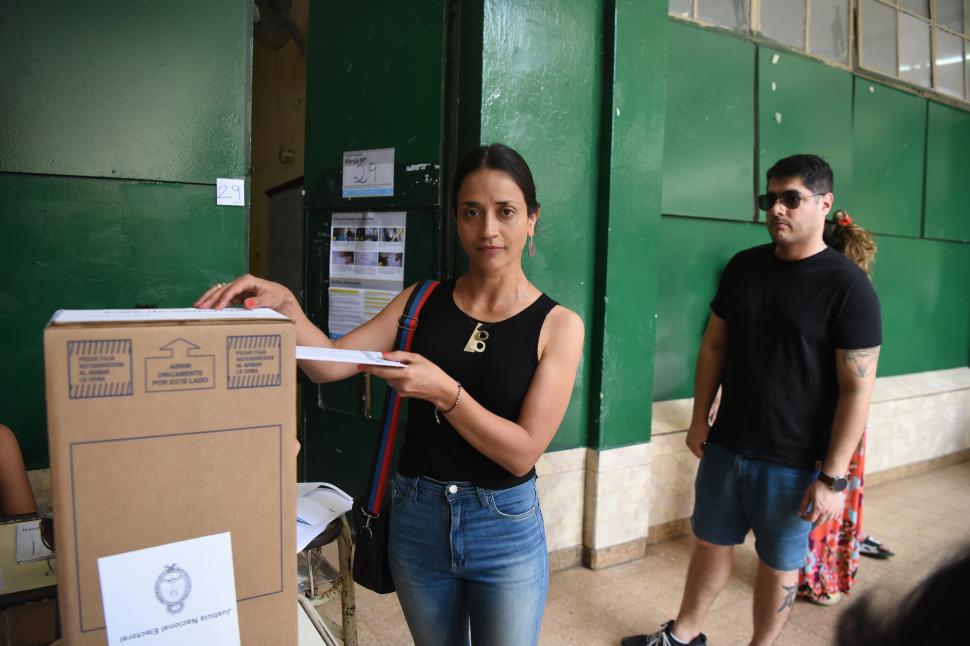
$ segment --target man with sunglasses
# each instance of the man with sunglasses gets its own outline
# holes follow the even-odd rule
[[[772,242],[736,253],[723,272],[698,356],[692,419],[685,442],[701,461],[695,485],[695,507],[691,520],[695,541],[680,611],[659,633],[625,638],[624,646],[705,645],[701,625],[709,608],[730,577],[734,545],[742,543],[749,529],[754,531],[759,561],[755,580],[753,645],[771,644],[783,629],[796,595],[798,570],[804,563],[811,526],[840,516],[849,461],[865,427],[881,341],[881,324],[878,299],[865,273],[846,257],[823,243],[824,223],[833,203],[831,167],[817,155],[797,155],[780,160],[767,171],[768,191],[758,198]],[[707,421],[712,402],[719,385],[723,393],[713,428]]]

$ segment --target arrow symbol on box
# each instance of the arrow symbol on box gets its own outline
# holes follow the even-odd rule
[[[169,359],[178,356],[182,356],[189,357],[189,350],[198,350],[200,347],[180,337],[161,347],[160,350],[168,352]]]

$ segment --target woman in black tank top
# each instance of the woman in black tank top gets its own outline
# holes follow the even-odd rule
[[[338,363],[300,362],[301,369],[316,382],[340,380],[358,373],[358,368],[384,379],[410,401],[406,436],[393,489],[389,559],[398,596],[416,644],[464,644],[470,636],[474,644],[533,644],[537,641],[547,587],[548,567],[544,529],[535,488],[535,464],[554,436],[565,414],[582,350],[584,330],[580,317],[552,300],[529,282],[522,268],[522,252],[536,253],[533,238],[540,211],[531,171],[518,152],[500,144],[474,149],[456,168],[450,204],[461,244],[470,261],[467,273],[438,287],[424,304],[410,352],[392,352],[399,318],[413,286],[403,291],[374,318],[334,342],[308,320],[292,293],[281,285],[247,275],[207,291],[194,305],[220,308],[239,301],[247,307],[270,307],[295,320],[299,345],[385,351],[385,358],[405,363],[405,368],[356,367]]]

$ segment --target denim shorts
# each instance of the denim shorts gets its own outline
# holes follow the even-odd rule
[[[537,643],[548,585],[548,561],[545,534],[534,478],[522,484],[502,490],[485,489],[468,482],[442,482],[425,477],[412,478],[398,475],[393,482],[391,523],[388,553],[392,576],[409,629],[416,646],[453,646],[467,644],[470,637],[475,646],[531,646]]]
[[[818,477],[818,471],[792,468],[761,460],[747,458],[717,444],[708,443],[705,447],[695,482],[695,505],[691,523],[695,536],[707,542],[718,545],[742,544],[749,529],[754,532],[757,555],[765,565],[780,571],[798,570],[804,563],[812,524],[799,516],[800,505],[809,486]]]

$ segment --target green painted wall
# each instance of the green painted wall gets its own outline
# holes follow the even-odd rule
[[[246,271],[248,208],[215,206],[215,178],[248,176],[252,4],[210,0],[157,3],[90,2],[86,3],[13,1],[5,4],[0,29],[0,84],[5,88],[0,106],[0,252],[4,260],[0,290],[0,421],[12,427],[20,440],[29,469],[47,466],[42,344],[43,327],[56,309],[132,307],[136,305],[187,306],[204,287]]]
[[[851,74],[802,57],[792,53],[760,47],[758,53],[758,142],[757,187],[760,193],[766,188],[765,173],[775,161],[796,153],[813,152],[826,159],[835,172],[835,208],[847,207],[852,204],[853,175],[852,126],[853,91]]]
[[[754,118],[756,46],[743,38],[727,38],[722,34],[700,29],[671,20],[669,31],[670,54],[663,163],[663,213],[749,221],[754,219],[753,193],[755,122]]]
[[[970,238],[970,209],[965,198],[970,170],[970,112],[930,102],[928,110],[925,211],[925,237],[969,242]]]
[[[519,1],[485,0],[483,10],[480,109],[461,115],[465,127],[479,115],[480,139],[482,143],[501,142],[516,148],[524,157],[533,171],[542,212],[536,240],[537,256],[522,260],[529,279],[564,305],[578,312],[589,326],[592,319],[597,207],[597,187],[602,51],[603,7],[587,0],[525,0]],[[590,338],[588,333],[584,356],[566,417],[551,446],[552,450],[586,445],[590,378],[589,354]]]
[[[14,0],[5,3],[0,28],[0,82],[3,88],[0,116],[0,171],[172,181],[214,185],[216,177],[245,177],[249,161],[252,3],[211,0],[167,0],[163,2],[125,2],[117,0],[91,0],[87,2]]]
[[[442,111],[444,9],[441,2],[412,2],[381,2],[378,9],[362,11],[357,5],[338,3],[312,3],[309,17],[309,32],[323,36],[310,41],[308,54],[307,119],[305,175],[308,186],[324,172],[341,168],[343,151],[377,148],[395,147],[396,161],[440,159]]]
[[[970,298],[970,245],[957,243],[884,236],[876,236],[879,249],[873,275],[883,312],[884,342],[880,357],[879,374],[884,376],[966,366],[970,357]]]
[[[660,255],[658,269],[657,325],[655,354],[653,399],[659,401],[693,396],[693,384],[698,347],[710,314],[710,307],[724,264],[739,250],[770,241],[763,224],[714,221],[685,217],[662,217],[660,228]]]
[[[690,202],[689,189],[716,186],[725,191],[723,175],[734,176],[739,144],[726,135],[712,140],[710,120],[725,119],[722,113],[690,105],[722,105],[740,100],[732,86],[757,82],[757,175],[746,181],[763,191],[765,169],[780,157],[797,152],[818,152],[832,164],[836,179],[836,206],[850,210],[858,223],[876,233],[879,248],[873,277],[882,306],[885,336],[879,371],[882,376],[966,366],[970,357],[970,302],[966,280],[970,273],[970,245],[928,238],[962,241],[970,240],[970,212],[959,197],[970,171],[970,113],[896,90],[787,52],[757,47],[757,69],[743,74],[738,37],[672,21],[672,30],[682,42],[704,50],[705,56],[694,60],[673,41],[667,109],[669,114],[664,170],[664,214],[660,228],[654,401],[691,397],[698,346],[721,270],[734,252],[770,240],[760,224],[711,220],[731,217],[732,207],[719,214],[701,199]],[[684,172],[686,153],[671,150],[689,146],[696,138],[710,164],[694,161],[709,174],[695,178]],[[678,80],[678,61],[687,56],[691,63],[689,81]]]
[[[644,3],[637,0],[619,0],[613,5],[612,28],[606,30],[607,45],[612,36],[612,60],[606,76],[608,86],[604,93],[601,174],[601,205],[598,218],[598,250],[596,268],[596,315],[592,323],[592,375],[589,446],[603,450],[649,440],[652,408],[645,405],[652,391],[654,348],[642,340],[655,337],[657,285],[651,268],[658,267],[664,131],[666,122],[667,42],[666,7],[661,3]]]
[[[860,225],[873,232],[913,237],[919,237],[921,228],[925,138],[926,126],[926,99],[860,78],[856,78],[854,116],[852,131],[854,175],[857,190],[851,205],[844,204]]]

